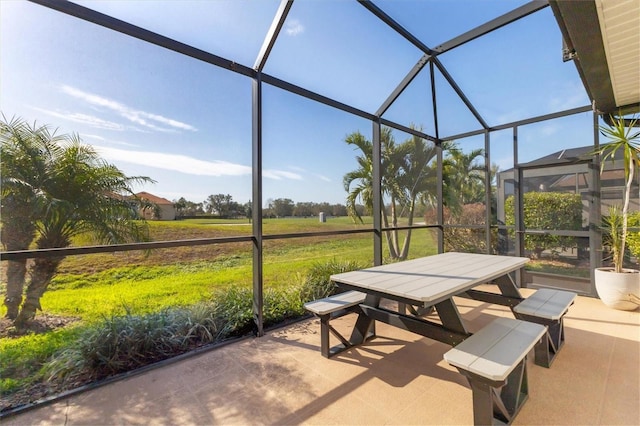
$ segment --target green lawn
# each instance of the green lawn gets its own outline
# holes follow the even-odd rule
[[[66,258],[42,300],[43,309],[48,313],[77,317],[89,321],[128,311],[138,313],[152,312],[170,306],[184,306],[209,298],[215,289],[233,285],[250,287],[252,283],[252,247],[250,242],[153,250],[149,253],[135,252],[73,256]],[[264,241],[264,287],[279,287],[288,285],[300,280],[311,265],[337,259],[354,261],[364,264],[372,264],[373,255],[372,234],[317,236]],[[196,219],[170,222],[150,222],[153,240],[186,239],[239,235],[246,231],[242,225],[246,220],[231,221],[227,220]],[[354,225],[349,218],[331,218],[325,223],[319,223],[317,218],[302,219],[270,219],[265,221],[263,233],[280,234],[345,229],[370,228],[368,224]],[[410,252],[416,257],[435,253],[435,246],[426,230],[414,230]]]
[[[230,243],[156,250],[146,253],[140,251],[72,256],[66,258],[41,301],[44,313],[80,319],[72,327],[43,334],[0,339],[0,392],[9,395],[40,382],[43,373],[38,370],[54,354],[74,345],[82,329],[91,324],[99,324],[107,319],[128,314],[141,315],[159,312],[166,308],[189,306],[212,299],[217,290],[238,287],[250,290],[252,286],[252,243]],[[373,258],[373,244],[372,233],[363,234],[302,237],[263,241],[263,279],[265,290],[285,290],[278,294],[287,294],[287,288],[297,288],[305,280],[307,271],[313,266],[339,262],[355,262],[360,265],[371,265]],[[249,234],[252,228],[245,221],[220,221],[207,219],[166,222],[149,222],[154,241],[208,238]],[[264,222],[264,233],[268,235],[347,229],[371,229],[370,222],[356,225],[347,218],[330,218],[323,224],[315,218],[303,219],[269,219]],[[430,233],[424,230],[414,230],[412,239],[410,257],[422,256],[436,253]],[[88,243],[80,240],[75,243],[80,245]],[[4,315],[4,305],[0,310],[0,315]],[[404,238],[405,230],[399,233]]]

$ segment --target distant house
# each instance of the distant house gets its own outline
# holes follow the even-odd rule
[[[135,195],[140,199],[144,200],[152,204],[158,208],[151,208],[141,209],[139,213],[144,218],[148,220],[175,220],[176,216],[176,209],[173,202],[161,197],[145,192],[140,192]]]
[[[530,192],[568,192],[582,195],[584,209],[584,226],[588,226],[588,217],[590,204],[594,193],[598,192],[594,186],[594,175],[600,175],[599,189],[601,214],[606,215],[611,204],[619,204],[622,197],[625,184],[625,178],[622,161],[607,160],[602,172],[597,168],[592,168],[593,146],[584,146],[575,148],[565,149],[528,162],[519,164],[519,168],[522,172],[521,181],[523,193]],[[497,207],[498,219],[502,224],[505,220],[504,203],[509,196],[514,195],[515,182],[514,177],[514,169],[498,172],[497,179],[498,190],[497,194],[498,202]],[[636,174],[632,185],[630,205],[631,212],[640,209],[639,187],[640,183],[640,175]]]

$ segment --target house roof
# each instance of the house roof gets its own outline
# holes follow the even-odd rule
[[[164,198],[143,191],[135,194],[138,198],[143,199],[158,205],[173,205],[174,203]]]
[[[589,154],[594,150],[594,146],[583,146],[585,147],[580,147],[561,150],[526,163],[522,163],[518,166],[527,168],[539,166],[562,165],[571,164],[590,159],[593,156]]]

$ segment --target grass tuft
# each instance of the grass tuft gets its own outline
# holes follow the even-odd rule
[[[330,279],[331,275],[355,270],[364,268],[364,266],[354,261],[347,261],[341,262],[335,259],[322,263],[318,262],[313,264],[307,273],[300,290],[300,296],[302,303],[326,297],[339,292],[341,292]]]

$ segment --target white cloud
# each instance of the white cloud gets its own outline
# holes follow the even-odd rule
[[[296,173],[286,171],[274,170],[263,170],[263,177],[278,180],[287,179],[298,180],[302,180],[302,176]]]
[[[190,174],[212,176],[235,176],[251,174],[251,167],[222,161],[205,161],[182,155],[143,151],[135,151],[99,146],[95,146],[96,150],[107,160],[125,162],[180,172]]]
[[[121,103],[95,94],[89,93],[67,85],[63,85],[59,88],[63,93],[89,103],[90,105],[108,109],[118,114],[122,117],[138,125],[157,131],[167,132],[179,130],[198,131],[195,127],[185,123],[156,114],[134,109]],[[160,126],[169,126],[167,128]]]
[[[134,147],[138,146],[138,145],[124,141],[108,140],[105,138],[101,136],[90,134],[83,134],[85,133],[81,134],[82,139],[93,139],[108,143],[114,145],[126,146],[130,147]]]
[[[36,110],[51,116],[91,126],[95,128],[110,130],[121,131],[125,129],[125,127],[118,123],[101,119],[97,117],[85,114],[77,113],[54,111],[36,107],[32,108]]]
[[[88,134],[82,134],[82,138],[87,138],[94,139],[102,141],[106,141],[107,140],[103,137],[98,135]]]
[[[305,28],[300,22],[300,21],[296,19],[293,19],[289,21],[288,20],[285,26],[285,31],[287,35],[292,36],[296,36],[304,32]]]
[[[183,155],[144,151],[133,151],[101,146],[94,146],[101,156],[107,160],[113,162],[117,161],[164,169],[188,174],[206,176],[234,176],[251,175],[252,171],[252,167],[225,161],[204,161]],[[298,180],[302,179],[300,175],[286,171],[272,170],[263,170],[263,177],[277,180],[288,179]]]

